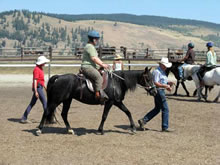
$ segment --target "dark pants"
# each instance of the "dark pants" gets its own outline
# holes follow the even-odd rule
[[[197,73],[197,75],[200,81],[202,81],[203,77],[204,77],[205,73],[215,68],[217,66],[214,66],[208,67],[204,65],[202,66],[201,67]]]
[[[169,125],[169,110],[168,105],[166,100],[165,91],[164,89],[157,89],[157,93],[155,97],[154,98],[155,107],[150,112],[145,115],[143,121],[144,119],[144,123],[148,122],[149,121],[157,115],[160,111],[161,109],[162,113],[162,129],[168,129]]]
[[[26,109],[22,117],[22,119],[26,120],[28,116],[28,115],[30,112],[32,108],[36,103],[36,101],[39,99],[35,96],[35,92],[33,92],[33,95],[30,103]],[[39,98],[43,106],[44,111],[46,111],[47,106],[47,102],[45,96],[43,92],[43,86],[39,85],[38,85],[37,89],[39,96]]]

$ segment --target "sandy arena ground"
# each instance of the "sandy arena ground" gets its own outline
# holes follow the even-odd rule
[[[15,76],[17,75],[0,75],[0,98],[1,102],[0,111],[0,165],[17,164],[28,164],[79,165],[102,164],[133,165],[216,165],[220,164],[220,112],[219,103],[197,102],[195,97],[188,97],[182,96],[185,94],[181,87],[179,91],[181,96],[174,97],[168,93],[167,97],[170,110],[170,127],[176,131],[168,133],[161,132],[161,114],[156,117],[146,125],[149,130],[132,134],[129,130],[129,122],[127,116],[117,108],[113,107],[110,112],[104,127],[105,135],[97,135],[96,131],[100,123],[103,110],[103,106],[88,106],[73,100],[68,118],[71,125],[75,132],[75,135],[67,135],[59,110],[57,110],[57,118],[60,124],[51,125],[44,129],[42,136],[35,136],[36,127],[38,126],[43,112],[39,101],[32,110],[29,116],[30,124],[23,124],[19,123],[21,117],[32,96],[31,85],[31,75]],[[146,95],[146,92],[139,88],[133,93],[128,93],[125,98],[124,102],[132,114],[136,125],[138,126],[137,120],[142,117],[153,108],[153,97]],[[216,87],[209,95],[209,100],[213,100],[217,94],[219,87]],[[194,88],[193,83],[186,83],[191,95]]]

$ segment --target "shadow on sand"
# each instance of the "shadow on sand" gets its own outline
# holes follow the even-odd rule
[[[44,127],[42,131],[43,134],[63,134],[61,135],[67,134],[67,132],[66,128],[54,127]],[[73,128],[74,132],[74,135],[80,136],[90,134],[102,135],[95,129],[88,129],[81,127],[79,128]],[[134,133],[129,132],[125,132],[116,130],[104,130],[104,133],[115,133],[124,134],[128,134],[132,135]],[[25,130],[21,130],[25,132],[31,133],[36,136],[37,135],[36,132],[38,129],[36,128],[37,129]]]

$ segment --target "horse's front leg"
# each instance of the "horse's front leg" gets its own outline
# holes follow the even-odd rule
[[[214,100],[214,102],[218,102],[220,95],[220,89],[219,92],[217,96]]]
[[[115,105],[120,109],[128,116],[130,123],[131,130],[132,132],[136,132],[136,127],[133,120],[132,116],[130,112],[125,105],[121,102],[116,102]]]
[[[103,135],[104,133],[103,128],[105,120],[106,120],[111,107],[112,107],[113,103],[112,101],[109,101],[105,103],[104,112],[103,113],[101,122],[99,126],[98,131],[99,132]]]
[[[203,96],[202,93],[202,89],[204,88],[199,87],[198,89],[197,87],[197,91],[198,99],[196,100],[200,101]]]
[[[72,98],[69,98],[69,99],[63,102],[63,107],[61,115],[66,126],[67,132],[69,134],[74,134],[74,132],[71,128],[69,123],[67,119],[68,115],[68,113],[72,100]]]

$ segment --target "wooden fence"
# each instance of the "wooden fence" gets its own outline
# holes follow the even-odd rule
[[[22,47],[20,48],[16,48],[12,49],[2,48],[0,50],[0,61],[28,61],[35,60],[37,55],[38,56],[43,55],[47,56],[51,60],[80,60],[82,56],[83,52],[83,48],[66,48],[60,49],[49,47]],[[120,54],[123,58],[122,60],[126,60],[128,61],[133,60],[137,60],[152,61],[161,59],[161,57],[168,57],[169,59],[176,60],[183,58],[185,55],[187,50],[179,49],[170,49],[172,48],[164,49],[159,49],[155,50],[146,48],[147,49],[140,49],[128,48],[121,46],[120,48],[112,47],[97,47],[98,54],[101,59],[104,60],[113,60],[116,54]],[[206,51],[195,50],[196,56],[196,60],[201,61],[205,59],[206,55]],[[218,60],[220,60],[220,50],[215,50],[216,53],[218,57]]]

